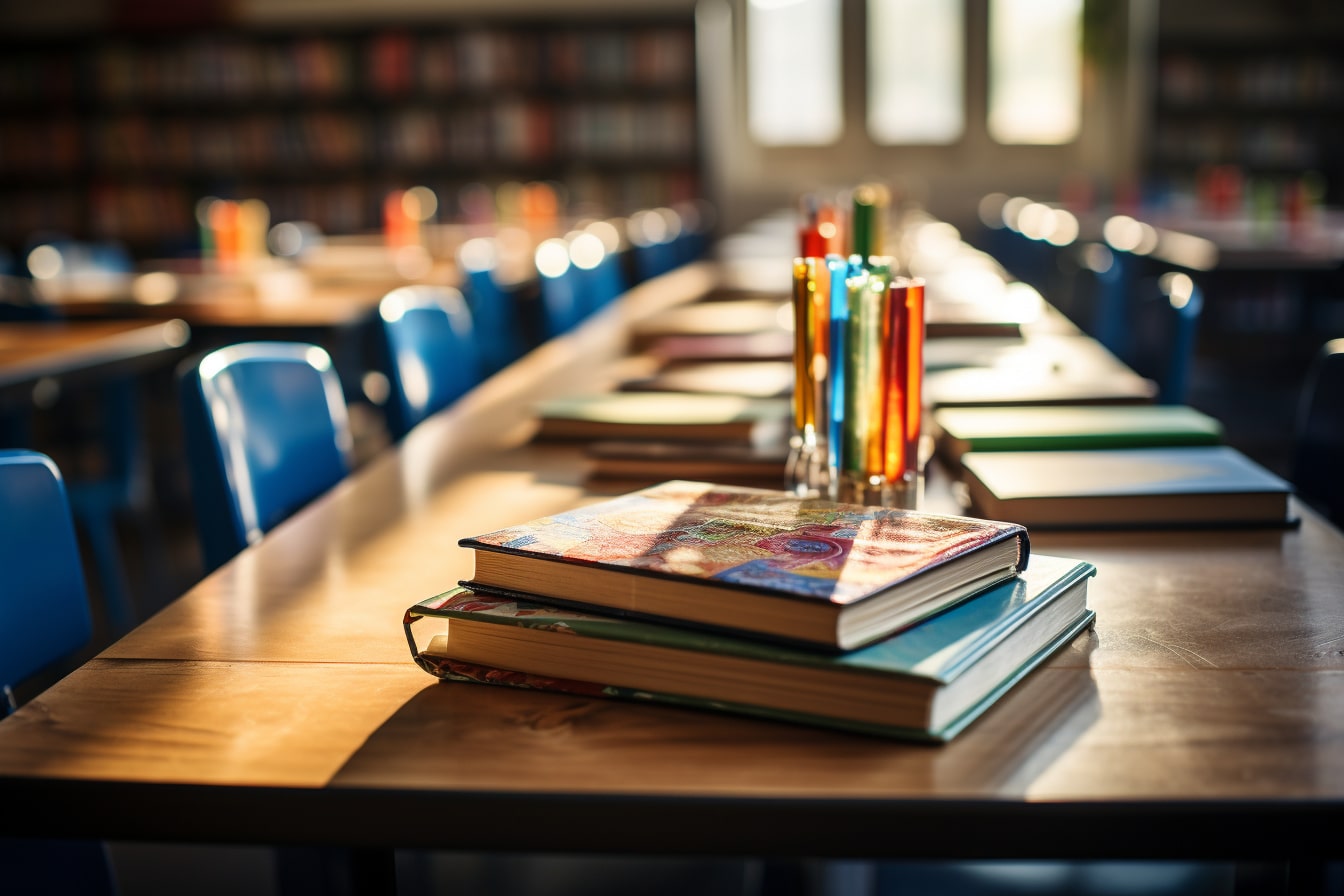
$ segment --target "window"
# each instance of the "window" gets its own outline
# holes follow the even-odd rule
[[[867,127],[872,138],[880,144],[948,144],[960,138],[964,129],[964,3],[957,0],[868,0],[868,94]]]
[[[965,0],[864,0],[862,5],[845,0],[738,0],[744,9],[748,132],[757,145],[780,147],[820,146],[837,143],[845,127],[842,88],[842,20],[866,14],[864,35],[866,66],[866,132],[874,143],[886,146],[955,144],[967,134],[967,71],[979,69],[967,61],[967,35],[988,24],[987,96],[973,83],[973,108],[986,102],[985,132],[999,144],[1066,144],[1077,140],[1081,126],[1082,0],[988,0],[983,4],[967,4]]]
[[[748,125],[751,136],[760,144],[771,146],[826,145],[838,139],[843,127],[840,70],[840,0],[748,0],[746,23],[748,103]]]
[[[1061,144],[1077,139],[1081,115],[1081,24],[1082,0],[990,0],[989,93],[988,129],[991,137],[1001,143],[1038,144]]]

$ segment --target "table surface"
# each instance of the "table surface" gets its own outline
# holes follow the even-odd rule
[[[33,321],[0,323],[0,388],[30,383],[44,377],[65,375],[83,371],[92,372],[181,348],[187,344],[190,330],[182,320],[170,319],[165,321],[123,320],[79,321]]]
[[[1344,535],[1301,505],[1301,528],[1284,530],[1033,533],[1033,551],[1086,558],[1100,569],[1089,594],[1098,622],[947,746],[917,745],[692,710],[436,681],[413,664],[400,621],[406,607],[471,575],[472,558],[457,539],[606,497],[587,483],[580,447],[531,444],[531,402],[564,389],[607,386],[604,361],[618,358],[632,323],[659,307],[714,288],[714,268],[695,264],[644,285],[571,334],[546,344],[445,411],[0,724],[0,791],[23,812],[0,812],[0,832],[133,839],[674,853],[888,856],[1309,857],[1344,856]],[[925,506],[951,510],[951,485],[933,468]]]

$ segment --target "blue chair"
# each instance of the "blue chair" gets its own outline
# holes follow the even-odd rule
[[[550,339],[564,334],[579,324],[590,310],[580,287],[580,271],[571,262],[568,245],[563,238],[550,238],[539,244],[534,255],[540,296],[543,338]]]
[[[54,461],[44,454],[26,449],[0,450],[0,567],[5,570],[5,583],[0,592],[0,680],[6,700],[6,714],[18,706],[12,687],[85,648],[92,638],[92,617],[71,510],[63,478]]]
[[[94,384],[79,395],[91,408],[61,411],[62,421],[54,438],[78,445],[78,451],[97,457],[96,474],[68,468],[65,484],[72,511],[94,557],[96,580],[112,631],[125,632],[137,619],[117,525],[125,519],[135,523],[146,557],[144,567],[148,576],[157,577],[164,555],[158,532],[146,452],[142,442],[139,384],[132,376],[118,376]],[[56,321],[60,316],[53,306],[41,302],[26,279],[4,278],[0,286],[0,320],[31,321]],[[0,447],[38,447],[31,406],[0,407]],[[155,579],[147,590],[157,595],[167,588]]]
[[[224,347],[187,362],[179,371],[183,435],[205,571],[212,571],[344,478],[353,466],[353,438],[342,387],[328,354],[318,346],[293,342],[245,342]]]
[[[590,290],[594,297],[594,306],[599,309],[610,304],[627,291],[626,264],[624,255],[626,250],[606,254],[601,262],[591,271],[586,272]]]
[[[1150,258],[1094,243],[1079,247],[1080,269],[1076,280],[1077,290],[1066,303],[1068,316],[1128,366],[1158,384],[1157,402],[1164,404],[1180,404],[1186,402],[1195,363],[1198,331],[1204,304],[1203,290],[1196,278],[1185,271],[1163,267]]]
[[[526,330],[521,319],[521,310],[514,294],[496,280],[497,248],[488,238],[479,237],[467,241],[459,250],[458,258],[463,277],[463,293],[470,310],[486,374],[495,373],[522,356],[527,350]]]
[[[61,472],[50,457],[32,450],[0,450],[0,566],[5,572],[0,590],[0,680],[5,698],[1,716],[17,710],[19,701],[13,688],[62,672],[61,666],[88,647],[92,636],[92,618],[75,531]],[[0,860],[6,892],[108,894],[117,892],[103,842],[24,839],[0,839]]]
[[[476,340],[472,315],[461,292],[452,287],[416,285],[396,288],[383,297],[379,307],[382,343],[390,389],[386,407],[389,431],[394,439],[400,439],[421,420],[454,402],[481,381],[483,372],[481,352]]]
[[[633,263],[635,282],[642,282],[669,272],[679,265],[679,254],[675,243],[680,231],[672,231],[667,219],[660,210],[646,209],[631,215],[628,224],[628,236]]]

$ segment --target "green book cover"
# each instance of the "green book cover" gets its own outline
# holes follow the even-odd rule
[[[1224,437],[1221,422],[1190,407],[1177,405],[1063,405],[1026,407],[950,407],[937,409],[931,416],[940,450],[947,459],[957,461],[966,451],[1006,451],[1148,447],[1219,444]]]
[[[681,704],[907,739],[944,741],[954,737],[1029,672],[1089,625],[1094,617],[1086,604],[1086,583],[1097,571],[1091,563],[1068,558],[1036,555],[1024,573],[869,647],[834,655],[678,627],[588,613],[517,599],[478,594],[461,587],[414,605],[404,615],[406,634],[416,663],[436,677],[589,695]],[[424,632],[411,627],[426,616],[447,619],[447,626]],[[416,638],[430,634],[423,646]]]

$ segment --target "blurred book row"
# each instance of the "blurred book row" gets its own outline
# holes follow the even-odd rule
[[[508,88],[683,87],[694,83],[693,36],[687,23],[630,28],[444,27],[414,33],[401,28],[325,35],[232,33],[209,34],[183,40],[119,39],[101,41],[91,49],[77,43],[10,53],[0,60],[0,101],[75,101],[86,95],[113,102],[232,101],[281,98],[306,99],[333,97],[379,98],[414,93],[441,95]]]
[[[695,111],[693,101],[676,99],[568,101],[561,103],[515,99],[462,106],[409,106],[386,110],[308,110],[296,114],[250,113],[227,117],[175,114],[167,117],[132,113],[86,121],[73,117],[35,122],[11,122],[0,127],[0,172],[11,177],[26,173],[57,175],[85,162],[110,172],[262,170],[316,167],[337,168],[368,164],[404,165],[491,164],[501,161],[549,162],[555,160],[646,158],[688,162],[695,153]]]

